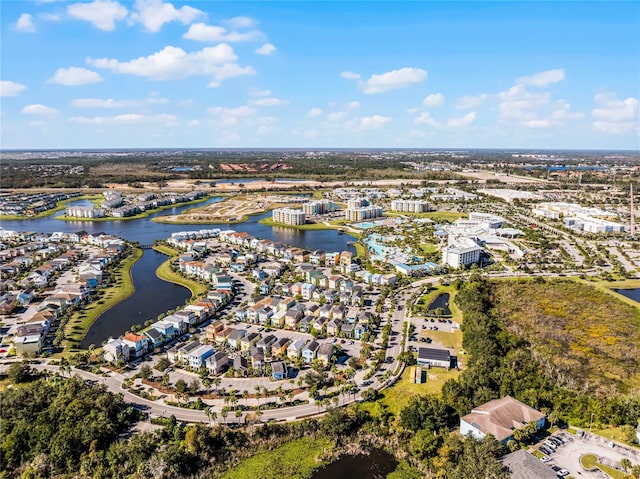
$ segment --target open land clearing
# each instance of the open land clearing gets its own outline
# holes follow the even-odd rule
[[[640,347],[640,308],[621,301],[615,296],[586,283],[568,280],[541,280],[521,281],[495,281],[496,313],[505,319],[507,330],[527,339],[549,373],[564,385],[575,386],[575,378],[581,378],[582,385],[595,390],[604,391],[612,387],[621,392],[632,390],[640,385],[640,365],[637,360],[637,352]]]
[[[220,202],[210,204],[206,206],[197,208],[190,209],[178,215],[170,215],[153,218],[153,221],[164,223],[177,224],[221,224],[236,223],[246,221],[249,215],[259,214],[271,209],[283,206],[297,206],[294,204],[285,204],[280,196],[256,195],[241,195],[232,197]]]

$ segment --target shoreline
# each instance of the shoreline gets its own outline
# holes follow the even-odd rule
[[[162,280],[168,282],[182,286],[186,288],[191,292],[191,296],[190,300],[195,297],[206,294],[209,289],[207,286],[196,281],[186,278],[179,274],[174,272],[171,268],[171,263],[180,252],[166,245],[155,245],[151,248],[157,252],[165,255],[167,258],[156,270],[156,276]]]
[[[116,280],[114,284],[102,291],[104,292],[101,298],[91,303],[85,308],[74,313],[65,326],[65,346],[62,352],[63,356],[68,353],[85,350],[80,345],[93,325],[102,315],[115,306],[129,298],[134,294],[136,289],[132,277],[132,268],[142,257],[144,252],[141,248],[133,247],[131,253],[123,259],[116,274]],[[70,347],[72,342],[77,343],[77,347]],[[122,279],[122,285],[117,284],[118,279]],[[85,313],[86,317],[80,318],[81,313]],[[97,302],[102,300],[105,300],[101,305]],[[75,327],[81,328],[76,332]],[[98,348],[102,345],[94,345]],[[110,293],[110,297],[106,298]]]
[[[0,221],[10,221],[31,220],[35,220],[45,218],[65,209],[67,205],[71,202],[82,200],[89,200],[93,201],[102,196],[97,195],[85,194],[80,196],[74,197],[59,201],[54,208],[44,211],[32,216],[18,215],[0,215]]]
[[[217,195],[210,195],[203,198],[187,202],[178,203],[170,205],[166,205],[131,216],[119,218],[113,217],[87,218],[83,218],[69,217],[65,215],[56,216],[55,219],[70,222],[83,222],[87,221],[96,222],[119,221],[126,221],[142,219],[156,213],[170,209],[189,205],[203,203],[210,199],[219,196]]]

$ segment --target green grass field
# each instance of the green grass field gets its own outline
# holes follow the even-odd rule
[[[209,288],[205,285],[197,281],[187,278],[172,270],[171,265],[172,260],[178,253],[178,251],[165,245],[154,245],[153,249],[170,257],[157,268],[156,275],[161,279],[173,283],[181,285],[187,288],[191,291],[192,296],[200,296],[206,294]]]
[[[415,384],[412,382],[414,367],[407,367],[400,378],[392,387],[385,389],[381,392],[381,398],[376,400],[390,412],[394,414],[399,414],[400,410],[409,402],[410,398],[417,395],[434,394],[440,394],[443,384],[449,379],[456,379],[460,373],[458,371],[435,368],[425,370],[427,375],[427,381],[422,384]],[[376,408],[375,403],[363,403],[362,406],[375,416]]]
[[[605,473],[613,479],[625,479],[631,477],[630,475],[626,474],[622,471],[616,469],[599,463],[597,461],[597,457],[592,454],[586,454],[580,457],[581,465],[587,469],[591,469],[596,467]]]
[[[83,309],[77,312],[71,317],[66,325],[65,334],[67,341],[77,343],[81,341],[92,324],[98,317],[111,308],[131,296],[135,291],[131,275],[131,269],[136,262],[142,257],[143,252],[140,248],[135,248],[130,255],[121,262],[118,272],[115,275],[115,284],[106,289],[99,300],[90,304]],[[65,348],[65,353],[69,352],[70,348],[68,342]]]
[[[323,465],[318,458],[324,453],[333,449],[334,445],[329,439],[319,439],[303,438],[288,442],[284,445],[272,450],[258,453],[240,463],[231,470],[222,475],[222,479],[270,479],[274,478],[291,479],[308,479],[314,471]]]
[[[640,445],[634,443],[627,440],[627,435],[623,429],[623,427],[613,427],[611,428],[596,430],[594,428],[593,433],[611,440],[619,442],[635,448],[640,450]],[[633,431],[631,433],[633,436]]]

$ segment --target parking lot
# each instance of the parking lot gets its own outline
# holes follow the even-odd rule
[[[544,458],[550,468],[557,468],[556,473],[562,471],[562,475],[571,475],[575,477],[596,478],[604,479],[609,477],[600,470],[590,471],[585,470],[580,463],[580,457],[586,454],[592,454],[598,457],[598,461],[603,464],[615,468],[619,467],[620,460],[626,457],[636,464],[640,462],[640,452],[614,443],[598,436],[586,434],[582,438],[562,430],[537,444],[535,448],[541,452],[545,453],[548,459]],[[558,439],[562,442],[554,448],[548,445],[549,439]]]

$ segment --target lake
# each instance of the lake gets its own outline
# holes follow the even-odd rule
[[[614,289],[612,290],[635,301],[640,303],[640,288],[635,288],[637,289]]]
[[[252,216],[246,222],[233,225],[176,225],[152,222],[152,218],[163,215],[176,215],[188,209],[221,201],[226,197],[214,197],[202,203],[178,206],[135,220],[119,220],[98,222],[90,221],[77,221],[69,222],[55,219],[55,216],[64,215],[64,211],[45,218],[1,221],[0,226],[8,230],[44,232],[76,232],[83,231],[94,234],[102,232],[120,237],[129,241],[149,244],[169,238],[172,233],[181,231],[208,228],[233,229],[237,231],[244,231],[254,236],[312,250],[341,251],[347,250],[355,253],[355,248],[347,243],[353,240],[351,236],[338,234],[337,230],[297,230],[260,224],[258,220],[271,216],[270,212]],[[136,292],[128,299],[101,315],[91,327],[82,343],[83,348],[93,343],[97,346],[110,337],[118,337],[134,325],[143,323],[149,319],[156,319],[158,315],[182,305],[190,296],[189,290],[181,286],[166,282],[156,277],[155,270],[167,257],[152,250],[145,250],[143,256],[132,268],[132,277]],[[93,206],[89,200],[79,200],[69,203],[70,206]]]
[[[434,314],[436,309],[442,308],[444,316],[449,316],[452,314],[449,307],[450,293],[442,293],[435,298],[429,306],[428,310],[430,314]]]
[[[315,472],[310,479],[383,479],[396,469],[398,463],[394,457],[381,449],[372,449],[368,455],[363,454],[352,456],[345,456]]]

